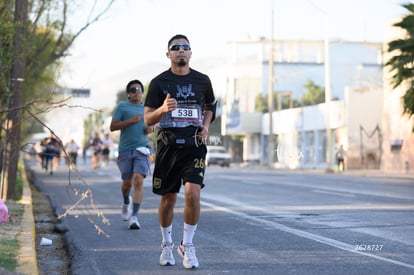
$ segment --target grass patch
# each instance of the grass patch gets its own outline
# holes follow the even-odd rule
[[[8,208],[9,216],[11,216],[10,220],[6,223],[0,223],[0,266],[6,269],[11,271],[15,271],[17,264],[18,256],[20,245],[17,239],[17,235],[21,232],[21,222],[24,209],[24,206],[14,201],[6,201],[5,203]]]
[[[18,202],[22,197],[23,181],[21,171],[22,167],[20,167],[17,175],[16,190],[16,195],[17,201],[13,201],[9,200],[5,201],[8,211],[10,218],[8,222],[4,223],[0,223],[0,266],[10,271],[15,271],[17,266],[18,260],[18,256],[20,247],[20,243],[18,242],[17,237],[20,233],[22,229],[21,227],[21,223],[24,210],[24,205]]]
[[[18,168],[16,178],[16,184],[15,189],[16,201],[18,201],[22,199],[23,189],[24,183],[22,174],[25,168],[22,162],[20,161],[18,164]]]
[[[10,271],[15,271],[17,264],[17,259],[19,247],[19,244],[17,240],[6,240],[0,242],[0,266]]]

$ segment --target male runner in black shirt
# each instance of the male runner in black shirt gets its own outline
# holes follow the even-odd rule
[[[154,125],[159,123],[156,157],[153,178],[153,192],[162,196],[159,208],[159,218],[162,236],[160,265],[174,265],[175,261],[172,251],[173,243],[171,236],[175,202],[182,184],[184,184],[185,192],[184,225],[183,239],[181,245],[177,248],[179,255],[183,257],[183,266],[188,269],[197,268],[199,265],[193,244],[193,237],[197,227],[200,213],[200,191],[204,186],[203,182],[205,169],[205,157],[207,150],[203,141],[207,139],[210,123],[214,120],[215,112],[215,99],[211,82],[208,76],[190,68],[189,63],[192,54],[189,41],[186,36],[178,34],[171,38],[168,43],[168,50],[166,54],[171,62],[170,68],[157,76],[150,83],[145,103],[145,109],[144,120],[147,125]]]

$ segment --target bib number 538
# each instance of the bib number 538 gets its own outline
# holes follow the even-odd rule
[[[172,117],[177,118],[198,118],[198,116],[197,109],[185,108],[178,108],[173,111],[172,112]]]

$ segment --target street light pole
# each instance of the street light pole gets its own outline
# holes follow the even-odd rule
[[[331,170],[332,162],[332,140],[331,136],[332,136],[330,128],[330,109],[331,95],[330,58],[330,54],[329,31],[328,29],[329,25],[329,20],[328,13],[324,10],[315,4],[310,0],[307,2],[312,5],[316,9],[323,14],[324,20],[324,64],[325,86],[325,112],[326,134],[326,151],[327,171]]]
[[[273,167],[274,152],[275,148],[274,144],[273,123],[273,95],[274,73],[274,21],[274,9],[273,0],[271,0],[272,4],[271,15],[271,35],[270,48],[268,66],[269,66],[268,87],[268,101],[269,123],[268,148],[267,153],[268,151],[268,166]]]
[[[330,71],[330,56],[329,33],[328,29],[329,25],[329,19],[327,14],[324,12],[324,56],[325,54],[324,62],[325,84],[325,102],[326,122],[327,154],[327,166],[328,172],[331,168],[332,164],[332,142],[330,126],[330,110],[331,94]]]

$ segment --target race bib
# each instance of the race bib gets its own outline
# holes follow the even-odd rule
[[[171,117],[172,121],[177,122],[197,122],[201,120],[201,110],[199,106],[195,105],[183,105],[179,104],[175,110],[171,112]]]

